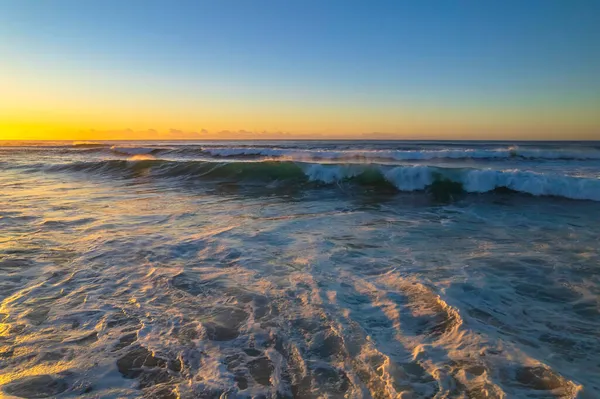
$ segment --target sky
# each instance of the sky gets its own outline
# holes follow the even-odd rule
[[[0,0],[0,139],[70,140],[248,138],[520,139],[600,139],[600,0],[459,1],[249,0],[124,0]]]

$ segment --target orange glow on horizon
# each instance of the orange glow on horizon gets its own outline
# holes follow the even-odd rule
[[[430,127],[417,126],[396,129],[392,132],[386,131],[341,131],[330,129],[313,133],[302,131],[274,131],[224,130],[209,131],[205,129],[165,129],[161,130],[155,129],[134,130],[130,129],[79,129],[70,127],[19,126],[15,127],[0,124],[0,140],[10,141],[31,140],[101,141],[132,140],[249,140],[266,139],[270,140],[285,139],[331,139],[366,140],[370,139],[427,140],[599,140],[600,130],[594,126],[567,127],[561,126],[534,127],[504,126],[478,126]]]

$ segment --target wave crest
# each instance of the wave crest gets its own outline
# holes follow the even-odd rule
[[[440,190],[444,192],[459,193],[483,193],[501,189],[505,189],[537,196],[552,196],[572,199],[600,201],[600,179],[578,177],[529,171],[459,168],[446,168],[420,165],[406,166],[322,164],[284,161],[240,162],[183,161],[145,160],[116,160],[92,162],[81,162],[65,165],[56,165],[48,169],[58,171],[80,171],[99,173],[116,173],[123,178],[135,177],[140,173],[158,178],[201,179],[211,179],[235,181],[239,183],[257,181],[277,181],[282,184],[316,183],[321,184],[332,184],[347,181],[361,185],[393,187],[400,191]]]

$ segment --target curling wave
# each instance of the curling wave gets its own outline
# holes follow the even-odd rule
[[[239,162],[141,160],[137,161],[111,160],[94,162],[82,162],[44,167],[49,171],[70,171],[104,173],[114,173],[123,178],[132,178],[141,175],[159,178],[199,179],[227,180],[240,183],[256,181],[276,181],[281,184],[331,184],[347,182],[376,187],[392,187],[400,191],[443,190],[453,194],[464,193],[483,193],[500,189],[504,189],[536,196],[552,196],[572,199],[600,201],[600,179],[579,177],[520,170],[506,170],[459,168],[447,168],[421,165],[403,166],[344,164],[327,164],[285,161]]]

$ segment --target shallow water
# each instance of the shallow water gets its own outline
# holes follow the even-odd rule
[[[130,397],[183,398],[205,397],[454,398],[591,398],[600,397],[600,249],[600,202],[552,196],[533,196],[515,189],[474,194],[466,186],[440,198],[429,184],[409,190],[364,172],[365,168],[430,167],[489,171],[543,174],[546,182],[552,176],[582,178],[591,183],[560,188],[574,198],[599,177],[594,148],[552,149],[570,157],[457,159],[391,160],[365,163],[365,158],[328,163],[296,159],[288,152],[284,163],[271,159],[244,159],[211,159],[206,148],[253,146],[257,143],[210,143],[175,147],[173,143],[120,144],[126,150],[116,154],[112,143],[100,146],[75,146],[59,143],[51,147],[30,146],[2,148],[0,158],[0,396],[112,398]],[[292,152],[357,150],[346,143],[272,144],[294,148]],[[423,145],[367,143],[361,151],[422,151]],[[480,143],[464,148],[444,143],[425,151],[481,151]],[[316,167],[353,169],[352,175],[317,172]],[[496,142],[483,149],[498,151]],[[419,175],[408,178],[417,186]],[[153,158],[130,158],[144,154]]]

